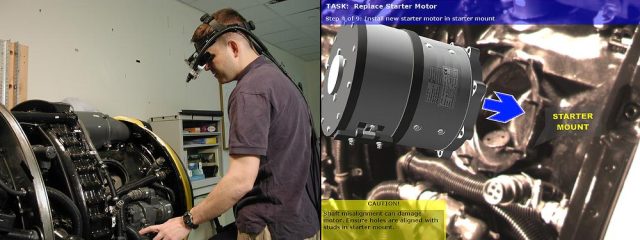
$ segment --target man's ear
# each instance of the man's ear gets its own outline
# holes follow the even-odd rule
[[[239,47],[238,43],[234,40],[230,40],[228,43],[228,47],[230,48],[232,52],[234,57],[238,57],[239,53]]]

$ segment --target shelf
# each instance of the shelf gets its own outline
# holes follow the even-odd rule
[[[220,182],[220,177],[214,177],[210,178],[206,178],[202,180],[198,180],[194,181],[191,182],[192,188],[193,197],[204,196],[208,195],[212,190],[214,185],[218,184],[219,180]]]
[[[189,163],[188,159],[190,154],[198,154],[200,159],[218,165],[219,169],[219,176],[223,175],[222,168],[227,160],[222,157],[223,153],[222,142],[222,117],[206,115],[198,115],[196,111],[190,112],[195,114],[185,114],[186,110],[180,114],[167,116],[153,117],[150,122],[155,133],[175,149],[186,169]],[[193,197],[206,196],[219,181],[221,177],[213,177],[200,180],[188,180],[191,182]],[[212,132],[201,130],[217,130]],[[203,113],[208,113],[212,111],[206,111]],[[215,129],[210,128],[213,125]]]
[[[212,178],[207,178],[200,180],[192,181],[191,184],[193,189],[205,187],[211,185],[217,184],[219,182],[220,178],[221,177],[210,177]]]
[[[215,118],[207,119],[180,119],[184,122],[207,122],[218,121],[221,119],[218,117],[213,117]]]
[[[207,132],[203,133],[182,133],[182,135],[186,137],[193,136],[215,136],[220,135],[220,132]]]
[[[219,146],[219,144],[192,144],[188,145],[184,145],[183,148],[186,149],[191,148],[208,147]]]

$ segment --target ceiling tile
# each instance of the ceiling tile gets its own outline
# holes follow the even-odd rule
[[[316,52],[319,52],[319,47],[320,49],[319,43],[318,45],[314,45],[305,47],[297,48],[289,50],[290,53],[296,55],[304,55]]]
[[[198,0],[178,0],[178,1],[189,4],[194,2]]]
[[[255,22],[256,29],[252,32],[260,36],[271,33],[283,31],[292,28],[292,26],[291,25],[280,18],[277,18],[269,20],[260,22]]]
[[[317,53],[309,54],[301,56],[301,58],[305,60],[306,61],[319,60],[320,58],[320,54],[319,52]]]
[[[306,34],[306,36],[310,37],[314,39],[318,39],[319,42],[320,36],[320,28],[318,24],[314,25],[311,25],[299,27],[300,30]]]
[[[276,43],[274,44],[279,47],[288,51],[292,49],[316,45],[318,43],[318,39],[302,38],[298,39]]]
[[[285,19],[289,22],[293,24],[295,26],[308,26],[312,25],[316,27],[315,28],[319,29],[320,23],[320,13],[319,9],[313,9],[311,10],[310,10],[286,16]]]
[[[208,13],[211,13],[219,9],[226,8],[232,8],[238,10],[258,5],[260,5],[260,3],[254,0],[218,0],[214,1],[210,0],[196,0],[190,4],[190,5]]]
[[[239,11],[247,20],[251,20],[255,22],[259,22],[276,18],[280,17],[271,10],[263,5],[257,5],[251,7],[240,10]]]
[[[295,28],[291,29],[288,29],[283,31],[266,34],[261,36],[262,39],[269,42],[273,44],[297,39],[305,37],[304,33],[299,30]]]
[[[268,7],[274,10],[274,11],[282,16],[285,16],[297,13],[306,11],[312,9],[320,9],[320,1],[314,0],[287,0],[282,2],[271,4],[267,4],[267,8]]]

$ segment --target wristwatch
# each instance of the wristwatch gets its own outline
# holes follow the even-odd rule
[[[199,225],[193,223],[193,219],[192,214],[188,211],[186,211],[182,217],[183,219],[184,224],[189,228],[193,229],[197,229]]]

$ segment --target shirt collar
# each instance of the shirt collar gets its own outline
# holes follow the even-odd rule
[[[266,63],[267,63],[267,61],[265,57],[261,55],[249,64],[238,74],[236,78],[238,82],[239,81],[242,80],[247,73],[251,70],[257,68],[257,67]]]

